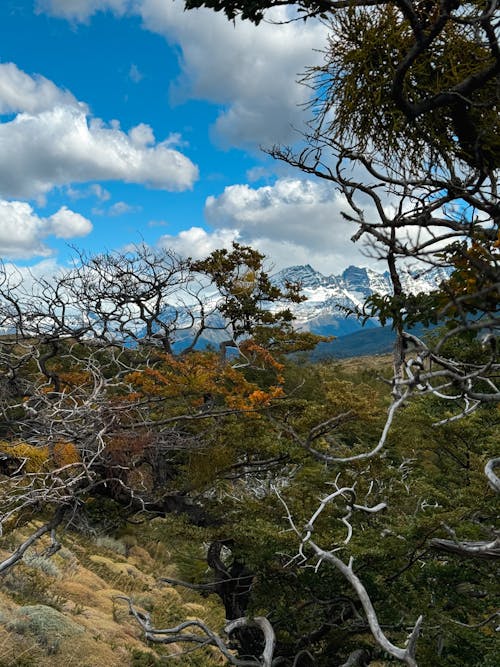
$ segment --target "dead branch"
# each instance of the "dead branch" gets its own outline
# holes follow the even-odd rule
[[[49,556],[56,552],[61,547],[56,538],[55,529],[61,524],[67,511],[67,507],[59,507],[54,514],[51,520],[44,524],[34,532],[6,559],[0,563],[0,573],[4,573],[11,567],[21,560],[26,551],[45,534],[51,533],[51,544],[45,554]]]
[[[236,667],[272,667],[276,640],[272,626],[265,617],[245,618],[235,619],[226,624],[224,631],[229,637],[239,630],[249,628],[258,628],[262,633],[264,640],[264,648],[261,656],[247,659],[239,659],[221,636],[214,632],[203,622],[199,620],[186,621],[174,627],[158,629],[153,626],[149,614],[137,609],[130,598],[118,595],[116,599],[121,599],[127,602],[131,614],[143,630],[147,640],[156,643],[164,644],[179,643],[194,644],[200,646],[215,646],[230,663]],[[196,632],[185,632],[193,628]]]

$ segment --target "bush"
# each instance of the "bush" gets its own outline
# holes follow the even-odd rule
[[[98,547],[110,550],[115,552],[123,556],[126,556],[127,548],[124,542],[108,536],[102,536],[97,538],[96,538],[95,542]]]
[[[60,571],[58,567],[49,559],[43,556],[41,556],[35,553],[26,552],[23,557],[23,561],[27,566],[35,568],[50,576],[55,577],[60,576]]]
[[[9,629],[23,635],[29,633],[33,634],[40,645],[45,647],[49,653],[57,652],[59,645],[61,641],[85,633],[84,629],[78,624],[68,619],[65,615],[54,609],[48,606],[41,604],[21,607],[16,611],[16,616],[9,624]]]

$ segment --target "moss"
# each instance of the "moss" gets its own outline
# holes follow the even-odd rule
[[[72,531],[64,534],[65,547],[48,561],[34,555],[35,561],[21,562],[4,575],[0,603],[0,667],[94,667],[101,664],[110,667],[156,667],[160,665],[181,664],[185,667],[207,667],[221,663],[219,654],[204,651],[173,658],[183,647],[149,646],[120,596],[129,595],[137,605],[148,611],[156,627],[165,627],[191,616],[205,617],[213,627],[220,627],[224,622],[222,609],[211,600],[202,599],[195,593],[157,583],[157,576],[178,576],[174,558],[192,536],[186,534],[184,521],[162,521],[133,528],[140,545],[129,546],[125,555],[108,548],[125,542],[106,537],[98,542],[95,537]],[[46,562],[59,568],[60,576],[55,577],[46,569]],[[13,533],[13,547],[17,544],[23,533],[23,528]],[[175,537],[173,554],[171,540],[165,548],[165,538],[172,533]]]

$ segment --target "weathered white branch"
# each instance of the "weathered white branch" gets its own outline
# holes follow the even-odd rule
[[[500,558],[500,537],[490,541],[466,541],[452,540],[437,538],[430,539],[430,546],[435,549],[458,555],[464,557],[471,557],[489,559],[496,559]]]
[[[26,551],[45,534],[51,533],[52,544],[48,551],[49,555],[56,552],[60,544],[56,541],[55,528],[62,522],[66,508],[59,508],[50,521],[43,525],[34,532],[6,559],[0,563],[0,573],[5,572],[16,563],[21,560]]]
[[[273,660],[276,643],[276,638],[273,627],[266,617],[255,617],[251,619],[244,617],[232,621],[225,626],[225,630],[226,634],[230,635],[237,629],[245,627],[251,627],[256,626],[263,632],[265,644],[261,659],[261,667],[272,667]]]
[[[310,539],[309,544],[314,551],[316,555],[320,560],[329,562],[336,567],[350,584],[352,585],[364,609],[372,634],[381,648],[410,667],[418,667],[415,657],[416,644],[419,634],[423,618],[423,616],[419,616],[409,637],[405,648],[398,647],[388,640],[381,627],[375,610],[368,594],[364,586],[352,569],[352,558],[347,565],[330,551],[326,551],[321,548]]]
[[[363,607],[372,633],[377,642],[384,650],[405,663],[410,667],[418,667],[415,658],[416,643],[418,638],[423,617],[419,617],[408,639],[406,648],[401,648],[391,643],[382,630],[372,603],[364,586],[352,569],[352,557],[347,565],[333,553],[339,549],[323,550],[311,539],[314,523],[326,506],[337,497],[349,494],[352,500],[348,508],[348,513],[340,520],[349,528],[345,544],[350,540],[352,533],[352,527],[348,521],[354,509],[371,513],[376,513],[386,508],[386,503],[380,503],[372,507],[357,505],[353,502],[355,498],[355,492],[354,487],[337,487],[338,476],[335,481],[336,491],[324,498],[304,528],[305,532],[302,537],[299,549],[299,554],[303,561],[307,560],[303,550],[308,544],[313,550],[318,560],[316,567],[317,569],[325,560],[335,566],[353,587]],[[290,511],[285,501],[276,490],[279,499],[286,509],[288,519],[295,533],[300,534],[292,519]]]
[[[352,652],[349,656],[347,660],[341,667],[354,667],[361,664],[361,662],[365,663],[367,656],[367,652],[363,649],[359,649]]]
[[[244,617],[232,620],[225,625],[224,632],[229,636],[237,630],[250,627],[256,627],[260,629],[264,637],[264,648],[262,656],[248,659],[241,659],[231,650],[223,639],[202,621],[198,619],[190,620],[169,628],[155,628],[148,613],[139,611],[135,606],[130,598],[123,596],[117,596],[116,599],[122,599],[127,603],[131,614],[143,630],[147,639],[152,642],[162,644],[183,643],[196,644],[200,647],[210,645],[215,646],[234,667],[272,667],[276,642],[275,634],[271,624],[265,617],[248,618]],[[185,632],[192,628],[200,632]]]
[[[485,466],[484,471],[488,479],[490,486],[498,493],[500,493],[500,479],[493,470],[500,465],[500,457],[496,457],[489,460]]]
[[[451,537],[451,540],[438,538],[434,538],[430,541],[430,545],[434,548],[467,557],[474,557],[491,559],[500,558],[500,537],[498,536],[489,541],[463,541],[458,538],[455,530],[443,523],[443,527]]]
[[[404,403],[407,399],[410,393],[408,389],[407,389],[404,394],[392,403],[389,409],[387,418],[379,441],[375,448],[368,452],[365,452],[357,455],[346,457],[330,457],[328,461],[341,463],[367,459],[373,457],[381,451],[385,445],[389,431],[393,421],[396,412]]]

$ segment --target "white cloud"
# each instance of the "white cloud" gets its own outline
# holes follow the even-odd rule
[[[36,5],[39,12],[45,11],[57,16],[73,20],[85,22],[94,14],[98,11],[111,10],[118,14],[122,14],[133,4],[132,0],[37,0]]]
[[[48,218],[43,220],[46,224],[47,228],[46,232],[60,238],[66,239],[87,236],[92,230],[92,223],[87,219],[81,215],[72,211],[65,206],[63,206],[54,214]]]
[[[341,211],[347,211],[349,207],[343,196],[330,184],[306,179],[281,178],[272,186],[253,188],[245,184],[226,187],[219,197],[207,197],[205,211],[206,219],[215,230],[215,235],[236,230],[240,241],[257,247],[273,260],[279,268],[293,264],[311,263],[315,268],[328,273],[336,272],[350,264],[368,264],[373,263],[362,255],[362,246],[351,243],[351,238],[358,228],[342,218]]]
[[[296,82],[306,65],[314,65],[322,56],[313,50],[325,45],[326,27],[317,22],[294,22],[282,25],[263,23],[257,27],[248,22],[229,22],[223,14],[204,9],[185,12],[182,3],[168,2],[161,0],[139,0],[136,11],[141,14],[146,28],[162,35],[170,42],[180,45],[182,54],[180,63],[182,72],[172,91],[176,99],[199,98],[226,105],[226,110],[220,113],[214,129],[216,138],[225,145],[258,145],[294,140],[293,127],[302,127],[305,113],[298,106],[308,100],[309,90]],[[288,17],[286,9],[276,9],[272,15],[277,22]]]
[[[154,144],[155,140],[152,128],[148,124],[141,123],[130,130],[128,134],[131,141],[134,145],[140,148],[148,146]],[[170,145],[174,142],[170,141]]]
[[[140,211],[142,207],[130,205],[123,201],[119,201],[110,206],[108,211],[108,215],[113,216],[118,216],[139,211]]]
[[[0,63],[0,114],[19,113],[19,112],[38,113],[60,105],[77,108],[84,113],[88,110],[86,105],[77,101],[75,97],[68,91],[60,89],[51,81],[40,75],[31,76],[22,71],[13,63]]]
[[[114,123],[109,126],[99,119],[90,119],[78,108],[67,106],[57,106],[36,114],[20,113],[12,120],[0,125],[0,194],[9,197],[32,198],[48,192],[58,185],[96,180],[118,180],[130,183],[139,183],[154,188],[175,191],[191,188],[198,175],[198,169],[186,156],[171,147],[172,138],[155,144],[152,129],[143,123],[126,134]]]
[[[229,248],[233,241],[253,246],[265,254],[276,270],[295,264],[310,264],[326,274],[337,273],[351,264],[377,266],[377,262],[363,255],[361,245],[352,243],[351,238],[358,228],[341,217],[341,210],[348,210],[347,202],[330,184],[308,180],[282,178],[273,185],[254,189],[247,185],[228,186],[219,197],[207,198],[205,213],[212,230],[208,231],[199,227],[193,227],[176,235],[163,235],[158,242],[159,246],[167,247],[184,256],[203,257],[219,247]]]
[[[39,217],[27,202],[0,200],[0,255],[16,259],[38,256],[49,256],[53,252],[42,242],[46,237],[53,236],[58,238],[67,239],[86,236],[92,231],[92,222],[64,206],[48,218]]]
[[[52,257],[41,260],[29,266],[19,266],[18,264],[10,262],[4,262],[3,266],[6,276],[10,277],[11,281],[11,285],[20,285],[24,294],[31,294],[37,291],[37,286],[40,280],[44,280],[53,281],[55,277],[65,268],[57,263],[56,257]]]
[[[94,215],[102,215],[114,217],[123,215],[129,213],[133,213],[141,211],[141,207],[128,204],[122,201],[118,201],[107,208],[101,208],[97,207],[91,210]]]
[[[70,185],[65,187],[64,190],[65,195],[72,200],[86,199],[95,197],[98,201],[103,202],[108,201],[111,197],[111,193],[99,184],[96,183],[84,188],[75,188]]]
[[[197,259],[204,258],[216,249],[224,247],[229,248],[234,240],[238,240],[238,233],[234,230],[225,229],[208,232],[199,227],[192,227],[189,229],[181,232],[177,235],[162,235],[158,241],[158,246],[172,250],[180,256],[191,257]]]
[[[137,0],[130,2],[123,0],[46,0],[40,4],[46,11],[74,20],[86,20],[99,9],[110,9],[121,15],[126,11],[141,15],[146,29],[161,35],[170,43],[180,46],[181,77],[172,85],[171,93],[173,100],[201,99],[224,105],[213,129],[214,137],[224,146],[234,145],[255,147],[293,141],[297,136],[293,128],[302,128],[306,114],[299,106],[308,101],[310,90],[296,82],[305,67],[318,63],[322,57],[318,52],[326,43],[327,28],[319,22],[293,22],[280,25],[263,23],[257,27],[247,21],[229,22],[223,14],[204,9],[185,11],[183,3],[164,0]],[[276,7],[270,15],[277,22],[287,20],[290,10]]]
[[[143,79],[143,75],[136,64],[133,63],[130,67],[129,72],[129,76],[130,80],[134,83],[138,83]]]
[[[92,194],[96,196],[99,201],[106,201],[110,199],[111,195],[108,191],[99,184],[92,184],[89,189]]]

